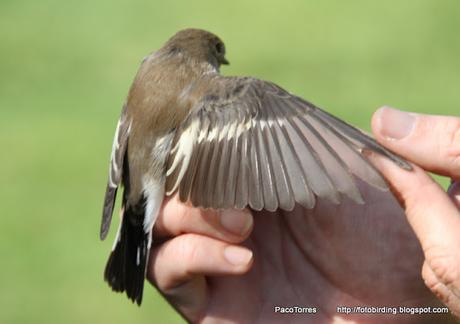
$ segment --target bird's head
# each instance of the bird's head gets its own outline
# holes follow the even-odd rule
[[[199,29],[185,29],[178,32],[171,38],[167,42],[164,47],[167,51],[176,51],[188,56],[192,59],[202,62],[204,61],[209,63],[217,69],[223,64],[228,66],[229,62],[225,57],[225,46],[221,39],[215,35],[207,31]]]

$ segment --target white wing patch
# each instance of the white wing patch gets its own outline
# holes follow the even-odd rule
[[[111,163],[109,173],[109,182],[110,186],[114,188],[117,187],[112,178],[112,170],[116,173],[120,172],[119,171],[118,166],[116,160],[116,152],[119,148],[119,134],[121,122],[121,119],[119,119],[117,125],[114,137],[112,146],[111,159]]]
[[[180,182],[186,171],[192,155],[194,144],[197,140],[198,136],[200,123],[199,119],[194,119],[191,124],[189,128],[183,132],[175,146],[172,148],[171,153],[175,154],[173,162],[171,166],[167,171],[166,175],[168,176],[173,173],[182,161],[182,165],[176,182],[171,190],[167,192],[167,196],[171,194],[178,188]]]
[[[132,121],[128,119],[126,112],[126,106],[125,104],[121,116],[118,121],[113,141],[112,148],[111,157],[109,165],[109,172],[103,208],[100,232],[100,237],[102,240],[106,238],[110,227],[117,190],[118,186],[120,185],[122,180],[123,166],[129,134],[131,129]]]
[[[144,219],[143,227],[144,233],[150,233],[155,222],[158,216],[160,208],[162,204],[164,196],[164,184],[154,180],[153,178],[148,179],[146,175],[143,182],[143,186],[144,194],[147,200]],[[151,235],[149,236],[148,248],[151,244]]]
[[[120,147],[120,140],[122,140],[130,133],[131,127],[131,121],[126,131],[126,134],[121,134],[122,135],[120,138],[120,131],[122,124],[126,122],[126,119],[120,118],[118,121],[113,141],[112,147],[111,158],[111,162],[109,170],[109,184],[112,188],[116,188],[118,185],[119,179],[113,179],[113,175],[115,174],[117,178],[121,171],[117,162],[117,154]]]

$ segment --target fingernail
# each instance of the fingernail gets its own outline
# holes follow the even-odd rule
[[[415,118],[414,114],[401,111],[393,108],[388,107],[384,107],[379,110],[378,115],[380,123],[381,131],[382,135],[389,139],[394,139],[398,140],[407,137],[411,132],[414,127],[415,123]]]
[[[248,264],[250,260],[251,260],[253,255],[252,251],[249,250],[245,248],[237,246],[227,246],[224,251],[224,255],[228,262],[234,265],[235,265],[239,266]]]
[[[220,221],[222,226],[228,231],[234,234],[239,235],[243,235],[247,233],[252,226],[253,222],[252,216],[246,212],[242,211],[234,210],[224,210],[221,214]]]

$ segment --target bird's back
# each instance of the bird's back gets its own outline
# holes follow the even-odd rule
[[[127,117],[132,121],[128,145],[128,156],[130,190],[130,200],[137,201],[142,192],[142,181],[146,174],[155,176],[162,174],[164,161],[167,157],[168,146],[173,136],[172,132],[177,129],[187,116],[200,95],[190,95],[190,87],[198,83],[208,67],[200,68],[190,62],[188,58],[176,53],[166,53],[159,51],[147,57],[141,65],[130,89],[127,99]],[[150,159],[150,155],[154,156],[153,162],[147,163]],[[157,144],[164,141],[164,145]]]

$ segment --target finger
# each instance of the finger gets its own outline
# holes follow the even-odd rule
[[[427,174],[420,167],[413,165],[414,171],[407,171],[400,168],[388,160],[375,154],[368,156],[384,176],[388,180],[393,191],[405,208],[406,214],[409,221],[422,244],[424,250],[435,245],[442,245],[447,247],[460,246],[460,218],[458,214],[458,210],[441,187]]]
[[[173,304],[177,305],[182,313],[186,314],[188,318],[193,318],[207,303],[207,288],[204,276],[219,275],[236,275],[245,273],[250,269],[253,259],[252,252],[244,247],[228,244],[218,240],[195,234],[184,234],[170,240],[151,251],[147,276],[149,280],[163,292]]]
[[[426,259],[423,274],[425,281],[430,289],[436,294],[440,295],[449,307],[454,307],[453,301],[460,297],[460,254],[458,250],[460,243],[460,214],[457,208],[449,197],[443,190],[423,169],[414,165],[413,171],[407,171],[400,168],[390,161],[375,154],[368,156],[389,182],[393,191],[404,207],[408,220],[420,242]]]
[[[200,208],[193,207],[180,202],[177,195],[165,201],[153,231],[155,239],[159,239],[176,236],[185,233],[192,233],[204,235],[229,242],[236,243],[241,242],[248,237],[253,227],[253,218],[251,213],[246,210],[225,210],[219,211],[208,209],[204,210]]]
[[[218,275],[241,274],[245,272],[249,269],[252,259],[252,252],[243,246],[233,245],[205,236],[194,234],[184,234],[168,241],[152,251],[151,255],[152,261],[150,265],[149,273],[161,290],[166,291],[181,285],[192,278],[197,275]]]
[[[387,107],[384,107],[377,110],[374,114],[372,120],[372,126],[373,132],[376,138],[381,144],[409,160],[414,162],[427,170],[456,179],[460,179],[460,118],[444,116],[435,116],[409,113]]]
[[[454,181],[453,181],[449,187],[448,192],[448,193],[452,200],[459,210],[460,210],[460,182]]]

